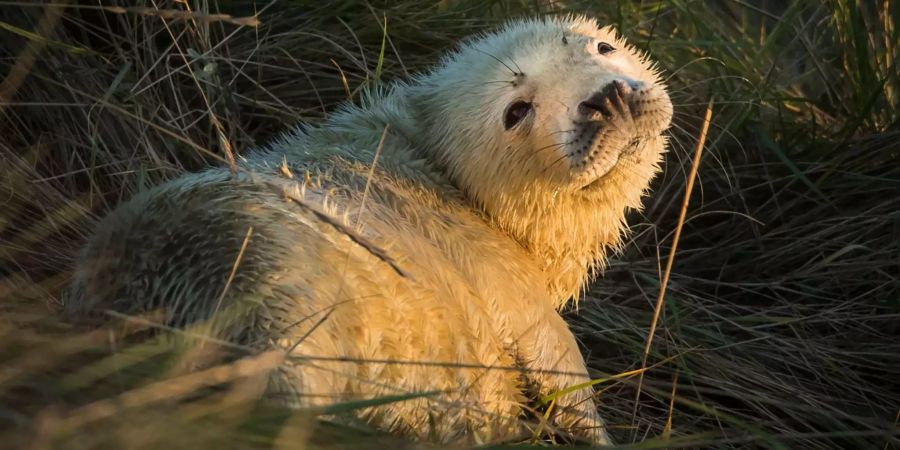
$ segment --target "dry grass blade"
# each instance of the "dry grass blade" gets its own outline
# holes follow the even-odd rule
[[[237,379],[266,374],[276,369],[284,362],[285,356],[284,351],[270,351],[257,356],[245,358],[235,362],[221,365],[175,378],[164,380],[126,392],[114,398],[101,400],[81,407],[68,414],[62,420],[53,423],[53,430],[59,432],[67,432],[114,415],[128,409],[140,407],[155,403],[175,400],[195,392],[202,388],[226,383]]]
[[[676,368],[672,383],[672,387],[669,404],[666,422],[662,434],[662,439],[669,439],[672,431],[672,426],[674,411],[678,381],[679,372],[680,372],[678,368]]]
[[[248,226],[247,232],[243,240],[237,256],[236,257],[231,270],[220,295],[217,300],[216,305],[213,311],[213,317],[217,314],[232,282],[233,282],[236,273],[253,233],[253,226]]]
[[[699,168],[704,146],[711,121],[714,98],[710,97],[707,107],[695,149],[690,172],[688,176],[683,200],[676,228],[673,237],[670,251],[662,278],[651,322],[643,352],[641,366],[642,370],[647,367],[647,362],[663,304],[667,287],[684,223],[694,184]],[[634,418],[639,400],[643,383],[643,370],[640,374],[636,393]]]
[[[173,21],[177,20],[210,23],[222,22],[240,26],[257,27],[261,24],[257,15],[241,17],[220,13],[210,13],[151,7],[137,6],[91,5],[78,4],[70,5],[65,0],[56,2],[29,3],[25,2],[2,2],[18,6],[29,6],[55,8],[62,7],[66,8],[90,10],[100,10],[119,15],[132,14],[160,18]]]
[[[102,10],[117,14],[137,14],[157,17],[168,20],[188,20],[208,23],[223,22],[241,26],[256,27],[261,25],[257,16],[241,17],[237,17],[227,14],[213,14],[190,11],[185,11],[170,9],[162,9],[146,7],[139,7],[101,6]]]
[[[390,127],[388,123],[384,128],[379,140],[367,177],[366,183],[363,194],[357,214],[356,226],[359,228],[362,217],[365,210],[364,210],[379,157],[383,148],[386,137]]]
[[[400,276],[406,278],[410,278],[410,275],[398,266],[394,260],[384,250],[377,246],[348,226],[342,223],[337,219],[319,210],[315,207],[305,202],[299,195],[299,184],[295,182],[287,184],[281,184],[266,182],[268,186],[305,210],[310,212],[319,220],[329,225],[337,231],[345,235],[352,241],[380,260],[387,264]]]

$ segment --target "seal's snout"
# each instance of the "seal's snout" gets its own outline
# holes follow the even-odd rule
[[[665,92],[653,84],[618,76],[600,89],[592,93],[578,104],[577,117],[573,119],[574,127],[574,136],[566,145],[571,168],[583,190],[603,184],[599,180],[619,163],[620,157],[632,154],[642,148],[641,140],[658,134],[669,122],[671,107]]]
[[[578,109],[582,116],[591,117],[598,113],[607,119],[622,115],[630,115],[629,105],[635,92],[640,90],[644,87],[642,82],[628,79],[618,79],[611,82],[579,104]]]

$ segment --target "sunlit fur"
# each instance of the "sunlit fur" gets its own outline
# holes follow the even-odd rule
[[[570,298],[577,297],[588,278],[589,268],[603,263],[605,251],[618,247],[625,226],[624,213],[629,208],[639,209],[649,181],[658,170],[658,162],[666,143],[661,133],[671,118],[671,105],[656,71],[645,56],[629,47],[610,27],[599,29],[593,20],[577,18],[572,21],[552,22],[536,21],[511,24],[506,31],[469,42],[462,51],[446,58],[438,69],[418,79],[413,106],[428,127],[428,144],[458,185],[486,211],[497,227],[510,234],[539,259],[547,276],[556,306],[561,306]],[[661,99],[659,125],[644,130],[639,150],[615,167],[593,196],[572,192],[585,184],[570,174],[570,167],[554,145],[566,142],[577,104],[613,80],[623,76],[648,83]],[[500,123],[504,108],[516,98],[534,98],[538,115],[529,134],[505,133]],[[514,79],[509,69],[485,55],[493,55],[525,76],[516,78],[516,85],[484,82]],[[597,54],[597,42],[609,42],[618,50],[607,57]],[[569,44],[561,44],[564,35]]]
[[[474,442],[522,438],[523,429],[517,418],[528,401],[589,379],[575,339],[556,310],[578,295],[608,250],[619,246],[627,208],[638,208],[666,144],[662,134],[671,117],[671,104],[650,62],[591,19],[567,17],[514,22],[496,32],[472,38],[429,71],[410,80],[368,90],[359,106],[345,105],[320,126],[302,126],[242,160],[238,175],[221,167],[186,176],[139,194],[102,221],[78,260],[68,308],[73,312],[116,310],[126,314],[165,309],[168,325],[183,326],[211,319],[216,336],[257,350],[283,348],[296,357],[271,379],[270,397],[297,407],[413,392],[438,391],[435,395],[360,410],[359,415],[378,427],[427,439]],[[580,115],[578,105],[616,79],[643,81],[641,115],[633,120],[606,120]],[[558,398],[552,423],[594,443],[609,442],[589,387]],[[579,166],[571,144],[576,122],[605,127],[606,137],[595,144],[596,162]],[[508,131],[503,120],[507,106],[520,99],[534,103],[534,111]],[[362,239],[385,252],[400,270],[357,243]],[[312,214],[309,207],[328,214],[359,237]],[[596,49],[602,40],[618,50],[601,56]]]

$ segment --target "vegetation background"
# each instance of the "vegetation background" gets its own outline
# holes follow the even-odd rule
[[[319,121],[341,101],[356,100],[364,84],[406,76],[432,63],[462,37],[491,28],[510,18],[572,11],[594,15],[617,28],[635,45],[649,51],[665,71],[676,111],[665,174],[657,180],[644,212],[632,215],[633,237],[570,318],[598,379],[640,368],[661,276],[669,252],[703,111],[713,97],[713,120],[675,261],[639,398],[636,376],[623,376],[598,384],[601,408],[619,442],[630,448],[900,448],[900,101],[898,5],[891,0],[563,1],[282,1],[172,0],[69,2],[0,1],[0,443],[22,448],[239,447],[284,448],[398,448],[418,445],[356,427],[339,427],[314,420],[316,411],[290,412],[256,403],[265,361],[207,368],[196,350],[145,335],[148,319],[120,318],[100,330],[79,329],[58,316],[72,255],[97,219],[136,191],[258,146],[297,121]],[[364,405],[347,403],[329,411],[342,413]]]

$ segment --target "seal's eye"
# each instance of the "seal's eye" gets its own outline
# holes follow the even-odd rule
[[[611,45],[605,42],[600,42],[597,47],[600,55],[605,55],[614,52],[616,49]]]
[[[524,101],[518,101],[513,103],[507,108],[504,119],[504,127],[508,130],[516,125],[524,119],[532,109],[532,104]]]

